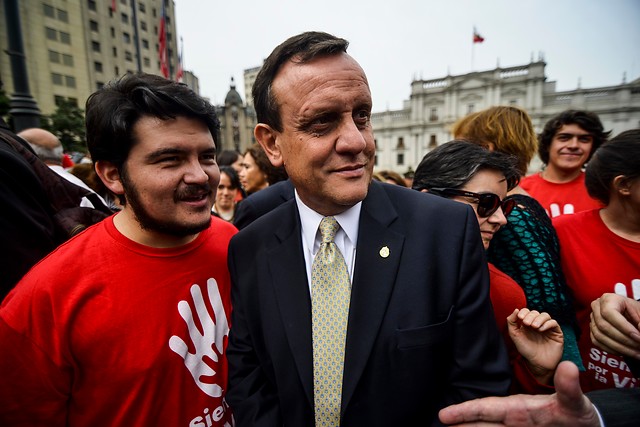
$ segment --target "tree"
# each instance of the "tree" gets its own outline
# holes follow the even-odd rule
[[[79,152],[86,153],[87,151],[85,136],[84,112],[73,101],[67,100],[63,100],[58,103],[56,111],[49,116],[44,118],[42,127],[50,131],[59,137],[65,152]]]

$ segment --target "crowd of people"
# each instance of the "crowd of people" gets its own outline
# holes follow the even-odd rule
[[[0,316],[0,426],[166,425],[171,426],[389,426],[459,425],[632,426],[640,416],[640,255],[640,128],[611,136],[594,113],[570,109],[549,119],[538,136],[526,111],[516,106],[495,106],[462,117],[450,128],[454,139],[429,151],[409,177],[376,168],[371,94],[365,71],[347,51],[348,41],[323,32],[304,32],[283,41],[266,59],[251,90],[257,117],[254,143],[243,153],[218,148],[219,123],[213,106],[186,86],[149,74],[129,74],[91,94],[86,107],[87,142],[91,163],[64,169],[60,140],[43,129],[28,129],[16,136],[58,175],[87,188],[114,211],[112,215],[56,247],[45,233],[50,210],[38,202],[38,182],[0,135],[0,197],[9,207],[0,218],[3,235],[31,237],[13,241],[13,255],[4,262]],[[542,171],[526,175],[536,152],[544,164]]]

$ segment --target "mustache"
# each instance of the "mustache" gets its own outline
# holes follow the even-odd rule
[[[195,198],[201,197],[204,195],[208,195],[212,193],[212,187],[208,183],[201,185],[189,185],[177,190],[174,195],[174,200],[178,201],[179,200]]]

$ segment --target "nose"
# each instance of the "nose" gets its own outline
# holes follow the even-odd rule
[[[578,148],[579,145],[578,136],[573,136],[568,142],[567,146],[570,148]]]
[[[488,221],[494,224],[497,224],[501,226],[505,225],[508,221],[502,209],[502,207],[499,207],[488,219]]]
[[[201,184],[205,183],[209,181],[210,177],[206,170],[203,166],[197,159],[188,163],[187,169],[184,175],[184,179],[185,183],[190,184]],[[217,165],[214,167],[217,168]]]
[[[339,129],[339,133],[336,145],[336,151],[344,153],[358,153],[363,152],[367,144],[367,141],[363,132],[353,120],[350,116],[349,119],[345,120],[343,124]]]

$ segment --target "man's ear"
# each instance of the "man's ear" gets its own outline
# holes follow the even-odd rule
[[[121,195],[124,194],[124,190],[121,179],[120,174],[117,167],[111,162],[107,161],[99,161],[95,163],[95,169],[97,174],[106,187],[112,192],[117,195]]]
[[[276,167],[280,167],[284,164],[278,138],[279,133],[266,124],[258,123],[254,130],[254,135],[259,144],[260,144],[267,155],[272,165]]]

